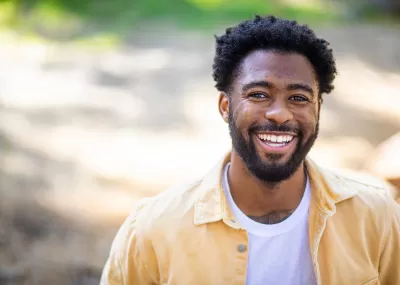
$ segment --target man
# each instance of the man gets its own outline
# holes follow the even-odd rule
[[[400,284],[400,209],[383,187],[347,178],[320,168],[306,157],[317,137],[323,93],[331,93],[336,72],[335,61],[327,41],[318,38],[307,26],[299,25],[295,22],[269,16],[264,18],[257,16],[254,20],[244,21],[235,27],[227,29],[225,34],[216,38],[216,52],[213,68],[217,88],[220,92],[219,110],[223,119],[229,126],[233,148],[210,173],[198,181],[162,193],[158,196],[142,200],[121,228],[115,239],[101,279],[102,285],[143,285],[152,284],[197,285],[332,284]]]

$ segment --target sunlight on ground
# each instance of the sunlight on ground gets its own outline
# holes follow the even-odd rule
[[[400,122],[400,74],[398,73],[375,70],[362,61],[345,57],[339,64],[340,75],[336,81],[337,91],[341,95],[337,97],[344,104],[349,105],[354,108],[368,111],[368,115],[373,116],[375,115]]]
[[[343,167],[353,169],[358,169],[361,167],[360,162],[365,158],[366,154],[371,153],[374,149],[373,145],[363,138],[357,137],[351,137],[339,136],[333,139],[324,139],[323,137],[319,138],[310,153],[310,157],[317,161],[320,165],[328,167],[336,167],[340,168]]]
[[[373,172],[382,177],[386,177],[388,179],[393,179],[398,178],[398,172],[400,168],[400,151],[394,147],[399,146],[400,140],[400,133],[396,134],[398,135],[392,137],[380,146],[380,149],[377,151],[383,151],[379,154],[384,154],[379,157],[376,157],[376,153],[373,154],[370,162],[367,166],[367,169]]]

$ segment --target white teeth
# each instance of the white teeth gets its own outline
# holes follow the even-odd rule
[[[258,134],[259,138],[264,141],[268,141],[274,143],[287,143],[293,140],[293,136],[287,135],[289,136],[280,136],[272,135],[262,134]]]
[[[277,145],[283,143],[285,143],[284,144],[289,142],[292,141],[293,137],[294,136],[281,136],[262,134],[258,134],[258,137],[262,140],[264,141],[273,143],[273,145]]]

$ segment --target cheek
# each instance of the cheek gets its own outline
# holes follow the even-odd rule
[[[239,103],[237,107],[234,111],[234,117],[236,121],[236,124],[237,128],[242,129],[246,129],[248,128],[256,122],[257,122],[257,118],[259,117],[260,111],[256,108],[250,104],[242,103],[240,105]]]
[[[300,124],[304,132],[314,132],[316,129],[317,124],[318,120],[318,109],[313,106],[313,107],[310,108],[306,108],[302,110],[298,110],[295,115],[295,116],[297,120]]]

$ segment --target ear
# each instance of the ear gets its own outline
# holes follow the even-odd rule
[[[322,96],[320,93],[317,103],[317,117],[319,121],[320,118],[321,109],[323,102]]]
[[[229,99],[228,95],[224,92],[221,92],[219,96],[219,101],[218,103],[219,111],[224,121],[227,123],[229,122]]]
[[[319,95],[318,104],[318,113],[319,111],[320,113],[321,109],[323,102],[322,94]]]

